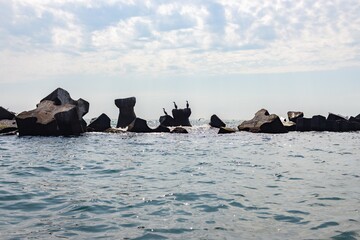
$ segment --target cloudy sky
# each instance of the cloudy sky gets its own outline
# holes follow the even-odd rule
[[[137,96],[136,112],[139,117],[154,119],[161,115],[163,106],[170,111],[174,99],[181,108],[188,99],[193,111],[193,118],[209,118],[213,112],[226,119],[248,119],[261,107],[284,116],[288,110],[302,110],[307,115],[326,114],[331,111],[347,115],[360,113],[359,93],[360,87],[360,0],[281,0],[267,1],[245,0],[103,0],[0,0],[0,105],[17,112],[33,109],[38,101],[57,87],[62,87],[68,90],[74,98],[84,98],[90,102],[90,112],[87,117],[94,117],[103,112],[115,118],[118,111],[113,102],[115,98]]]

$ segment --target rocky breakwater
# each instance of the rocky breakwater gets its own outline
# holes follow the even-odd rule
[[[89,111],[89,103],[81,98],[78,100],[73,100],[68,92],[62,88],[58,88],[41,100],[36,109],[22,112],[16,116],[16,120],[18,127],[19,136],[29,135],[50,136],[62,136],[79,135],[86,131],[86,123],[83,119],[83,116]]]
[[[242,122],[237,128],[241,131],[246,131],[256,133],[287,133],[288,131],[284,125],[282,123],[280,119],[277,115],[273,114],[270,115],[268,111],[265,109],[260,109],[255,115],[253,119],[246,121]]]
[[[165,115],[164,115],[159,118],[160,125],[168,127],[172,127],[183,126],[191,127],[191,122],[190,124],[189,118],[191,114],[191,107],[190,109],[187,102],[187,107],[183,109],[178,109],[176,104],[174,102],[175,108],[176,109],[172,109],[172,117],[165,112]]]
[[[16,134],[17,130],[17,126],[15,118],[15,114],[2,107],[0,107],[0,135],[11,135]]]

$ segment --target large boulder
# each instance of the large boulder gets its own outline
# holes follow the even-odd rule
[[[0,120],[11,120],[15,119],[15,114],[0,106]]]
[[[288,111],[288,113],[287,113],[289,121],[293,121],[292,122],[296,123],[297,119],[303,117],[304,117],[304,113],[299,111]]]
[[[339,122],[334,120],[326,120],[326,131],[335,132],[339,132],[340,130]]]
[[[190,108],[187,108],[183,109],[173,109],[172,112],[173,117],[174,121],[174,126],[191,126],[189,119],[189,118],[191,114],[191,110]]]
[[[168,127],[175,126],[175,124],[174,120],[171,116],[167,115],[164,115],[159,118],[160,125]]]
[[[86,123],[82,117],[89,111],[89,103],[82,99],[76,101],[71,98],[69,93],[65,89],[58,88],[39,102],[36,109],[29,111],[22,112],[16,116],[16,120],[18,127],[19,135],[29,135],[52,136],[58,136],[79,135],[86,131]]]
[[[5,119],[4,120],[0,120],[0,135],[6,134],[12,132],[16,132],[18,128],[17,127],[16,121],[15,120],[11,120]]]
[[[346,118],[342,116],[337,114],[329,113],[328,118],[327,116],[327,120],[334,121],[343,120],[347,120]]]
[[[309,131],[313,130],[311,128],[311,120],[312,119],[308,118],[300,117],[302,118],[297,118],[296,123],[296,131],[305,132],[305,131]]]
[[[115,104],[119,109],[119,115],[117,124],[117,128],[124,128],[126,127],[135,120],[136,116],[135,112],[134,111],[134,107],[136,103],[136,98],[134,97],[129,97],[131,98],[117,99],[115,100]]]
[[[318,115],[314,116],[313,116],[311,120],[311,130],[314,131],[326,131],[327,127],[327,120],[324,116]]]
[[[256,113],[254,118],[251,120],[242,122],[237,128],[241,131],[247,131],[255,133],[286,133],[288,132],[277,115],[273,114],[270,115],[268,111],[264,109],[261,109]]]
[[[93,118],[90,122],[90,123],[87,128],[87,131],[90,132],[103,132],[107,129],[111,128],[111,120],[106,114],[102,113],[99,117],[95,118]]]
[[[217,128],[226,127],[226,125],[218,116],[214,114],[214,115],[211,116],[209,125],[212,127]]]
[[[282,123],[287,130],[290,131],[296,131],[296,123],[295,123],[291,121],[283,121]]]

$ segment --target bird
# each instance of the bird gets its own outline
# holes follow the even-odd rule
[[[173,102],[174,104],[175,109],[178,109],[178,107],[175,102]]]
[[[189,104],[187,100],[186,101],[186,108],[189,108]]]
[[[168,114],[165,110],[165,108],[163,108],[163,111],[165,115],[169,115]]]

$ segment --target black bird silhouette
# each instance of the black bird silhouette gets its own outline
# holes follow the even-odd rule
[[[175,109],[178,109],[178,107],[175,102],[173,102],[174,104]]]
[[[168,114],[165,110],[165,108],[163,108],[163,111],[165,115],[169,115]]]
[[[189,104],[187,100],[186,101],[186,108],[189,108]]]

